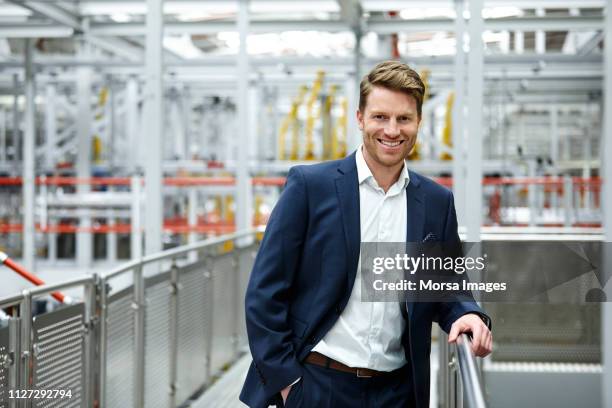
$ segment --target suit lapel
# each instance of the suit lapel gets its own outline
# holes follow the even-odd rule
[[[425,213],[424,198],[422,190],[420,188],[420,181],[417,175],[411,171],[409,171],[410,177],[410,182],[406,188],[407,210],[407,242],[421,242],[423,236],[425,217]]]
[[[411,171],[409,171],[410,182],[406,188],[407,214],[407,231],[406,242],[408,243],[421,242],[423,237],[425,218],[425,200],[423,192],[420,186],[420,177]],[[408,301],[407,306],[410,320],[414,312],[415,304]]]
[[[360,231],[360,211],[359,188],[358,178],[355,157],[355,152],[340,162],[338,169],[339,174],[335,181],[339,207],[341,211],[344,234],[349,262],[348,269],[347,282],[350,294],[354,282],[358,263],[361,236]]]

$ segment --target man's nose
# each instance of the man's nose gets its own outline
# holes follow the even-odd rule
[[[385,129],[385,134],[390,137],[395,137],[399,136],[400,133],[398,124],[396,119],[392,118],[387,122],[387,125]]]

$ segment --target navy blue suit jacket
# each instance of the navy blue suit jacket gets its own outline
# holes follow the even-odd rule
[[[263,408],[273,403],[279,391],[302,375],[302,362],[312,349],[332,327],[348,302],[355,279],[360,249],[360,208],[357,169],[354,153],[344,159],[305,166],[297,166],[290,169],[285,187],[271,215],[252,270],[245,301],[247,330],[250,349],[253,359],[240,396],[241,401],[252,407]],[[415,405],[424,408],[429,406],[430,355],[432,322],[437,321],[446,333],[457,318],[469,312],[483,313],[475,302],[456,302],[452,303],[407,303],[405,316],[408,320],[402,340],[407,360],[411,366],[412,378],[406,378],[406,386],[414,388]],[[422,176],[410,171],[410,182],[406,188],[407,202],[407,242],[421,242],[429,234],[433,234],[441,241],[459,241],[452,192]]]

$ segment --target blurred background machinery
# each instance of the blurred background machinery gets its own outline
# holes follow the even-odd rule
[[[382,59],[401,59],[422,74],[427,90],[418,142],[409,158],[409,167],[453,189],[462,237],[467,241],[524,240],[561,240],[612,241],[611,109],[604,99],[611,94],[610,0],[447,0],[425,1],[321,0],[297,1],[259,0],[184,1],[174,0],[82,0],[78,1],[0,0],[0,248],[44,281],[54,283],[92,272],[102,275],[126,262],[248,228],[265,225],[291,166],[343,158],[361,143],[355,116],[361,76]],[[495,353],[482,364],[485,394],[493,407],[528,406],[612,406],[612,391],[603,385],[612,369],[612,312],[607,304],[585,304],[568,300],[565,304],[532,305],[500,304],[485,305],[494,319]],[[31,284],[3,269],[0,298],[31,288]],[[238,355],[239,346],[229,354],[224,351],[196,388],[210,385],[212,376]],[[446,380],[434,381],[433,403],[448,406]],[[247,251],[230,238],[215,248],[214,256]],[[447,353],[436,346],[431,366],[443,374]],[[190,251],[186,259],[195,265],[184,273],[205,269],[203,255]],[[145,285],[175,284],[170,265],[158,266],[169,274]],[[500,254],[509,267],[524,254]],[[128,302],[116,287],[109,299]],[[235,331],[219,329],[239,343]],[[218,299],[220,310],[235,307]],[[137,275],[131,283],[140,297]],[[74,309],[70,312],[86,316],[86,309]],[[146,279],[156,274],[144,267]],[[69,294],[85,301],[87,295]]]

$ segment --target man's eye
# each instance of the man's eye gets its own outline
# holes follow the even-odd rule
[[[377,119],[384,119],[384,116],[382,115],[374,115],[374,118]]]

